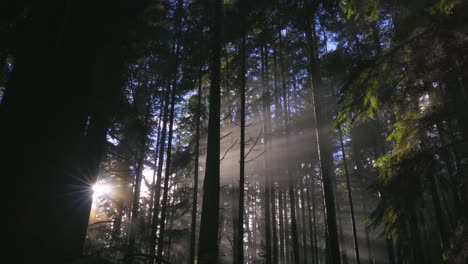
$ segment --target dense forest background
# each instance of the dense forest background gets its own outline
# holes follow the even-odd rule
[[[255,0],[52,0],[48,1],[10,0],[0,3],[0,169],[3,207],[2,228],[2,263],[169,263],[362,264],[412,264],[468,264],[468,4],[462,0]]]

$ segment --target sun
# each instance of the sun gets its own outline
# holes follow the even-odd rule
[[[93,192],[93,198],[105,195],[110,193],[112,190],[111,186],[108,184],[100,183],[98,182],[92,186]]]

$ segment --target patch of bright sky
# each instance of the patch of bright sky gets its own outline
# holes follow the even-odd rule
[[[116,139],[112,137],[108,134],[106,136],[107,141],[113,145],[116,146],[119,144],[119,141]]]

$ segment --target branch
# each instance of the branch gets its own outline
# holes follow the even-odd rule
[[[111,150],[108,150],[108,151],[110,154],[115,156],[121,159],[129,164],[129,165],[134,166],[135,164],[129,159]]]
[[[88,225],[88,228],[93,227],[100,224],[110,223],[114,223],[116,221],[110,220],[106,221],[99,221],[92,224]]]
[[[224,154],[222,158],[221,157],[220,161],[224,160],[225,157],[230,150],[234,147],[238,140],[237,138],[236,140],[228,149]]]
[[[225,135],[221,137],[220,136],[220,140],[221,140],[227,137],[233,133],[231,132],[230,132]]]
[[[246,154],[245,153],[244,159],[252,152],[253,148],[257,145],[258,141],[259,140],[261,135],[262,135],[263,128],[261,128],[258,136],[255,141],[255,142]]]
[[[231,122],[240,127],[240,124],[236,123],[235,121],[231,120]]]
[[[247,163],[255,160],[261,156],[266,152],[264,151],[257,156],[249,160],[244,162],[245,165]]]
[[[254,139],[251,137],[246,141],[245,140],[244,145],[248,145],[246,144]]]
[[[119,139],[117,135],[116,135],[111,132],[106,133],[112,138],[116,140],[120,143],[121,143],[127,147],[130,151],[130,152],[135,153],[136,153],[136,152],[130,144],[123,140]]]

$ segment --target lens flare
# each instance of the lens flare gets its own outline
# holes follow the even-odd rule
[[[108,194],[110,193],[112,189],[110,185],[101,183],[96,183],[96,184],[92,186],[93,192],[93,196],[96,197]]]

